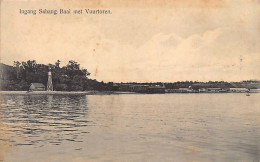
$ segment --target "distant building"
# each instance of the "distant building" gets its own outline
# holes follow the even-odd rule
[[[215,92],[213,93],[219,92],[223,89],[219,88],[207,88],[207,91],[210,92]]]
[[[128,92],[145,93],[165,93],[165,86],[163,85],[164,86],[158,85],[149,85],[139,84],[123,83],[119,84],[121,83],[117,84],[113,84],[113,89],[115,90]]]
[[[250,91],[246,88],[230,88],[230,91],[233,92],[248,92]]]
[[[207,92],[207,89],[205,88],[199,88],[199,92]]]
[[[148,87],[148,85],[134,85],[130,86],[130,91],[131,91],[139,93],[143,93],[148,92],[149,85]]]
[[[260,93],[260,89],[250,89],[250,92],[255,93]]]
[[[180,88],[178,89],[180,93],[184,93],[187,92],[185,93],[189,92],[193,92],[193,89],[192,91],[191,87],[187,88]]]
[[[45,86],[41,83],[31,83],[29,89],[29,91],[45,91]]]
[[[180,93],[180,90],[178,89],[165,89],[165,92],[168,93]]]

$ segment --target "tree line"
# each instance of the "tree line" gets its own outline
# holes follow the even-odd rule
[[[255,89],[259,89],[260,87],[260,81],[254,80],[246,80],[248,81],[235,82],[217,81],[200,82],[198,81],[186,81],[168,82],[164,82],[146,83],[139,83],[133,82],[123,83],[123,84],[142,85],[146,85],[153,86],[158,85],[162,86],[164,85],[166,89],[171,89],[188,88],[192,88],[193,90],[197,90],[201,88],[220,88],[224,89],[235,88],[240,88]]]
[[[80,64],[73,60],[69,61],[66,66],[60,66],[60,60],[58,60],[53,64],[39,64],[34,60],[29,60],[20,62],[15,60],[13,66],[6,65],[0,62],[0,90],[9,91],[24,91],[28,90],[31,83],[41,83],[46,86],[47,81],[48,77],[48,72],[50,68],[52,75],[52,79],[54,90],[59,91],[83,91],[87,90],[108,91],[119,90],[115,87],[113,82],[106,83],[98,81],[94,79],[89,79],[90,73],[87,69],[81,68]],[[148,85],[152,86],[157,85],[164,85],[166,89],[190,88],[194,89],[205,88],[244,88],[253,89],[260,88],[260,81],[248,80],[247,81],[237,82],[213,81],[206,82],[190,81],[181,81],[169,83],[158,82],[156,83],[141,83],[131,82],[126,84],[139,85]],[[116,84],[120,86],[120,83]]]
[[[62,67],[60,65],[61,62],[58,60],[53,64],[43,65],[45,64],[39,64],[34,60],[22,61],[24,62],[14,61],[13,66],[6,65],[1,63],[0,68],[1,90],[18,91],[23,91],[28,90],[31,83],[41,83],[46,86],[47,81],[48,77],[48,72],[50,68],[52,75],[52,79],[54,90],[61,91],[73,91],[94,90],[102,90],[107,91],[112,90],[113,83],[109,83],[99,82],[95,80],[87,78],[90,74],[87,69],[80,67],[80,64],[73,60],[69,61],[67,65]]]

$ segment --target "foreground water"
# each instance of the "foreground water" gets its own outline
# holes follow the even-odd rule
[[[148,95],[140,94],[110,95],[1,95],[0,122],[0,161],[260,161],[260,94],[252,94],[248,97],[244,94],[152,94]]]

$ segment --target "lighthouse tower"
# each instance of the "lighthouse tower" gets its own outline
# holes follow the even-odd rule
[[[52,77],[51,71],[49,67],[48,77],[47,88],[46,90],[49,91],[53,91]]]

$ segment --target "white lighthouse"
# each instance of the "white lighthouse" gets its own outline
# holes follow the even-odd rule
[[[48,78],[47,86],[46,90],[49,91],[53,91],[52,77],[51,71],[49,67]]]

